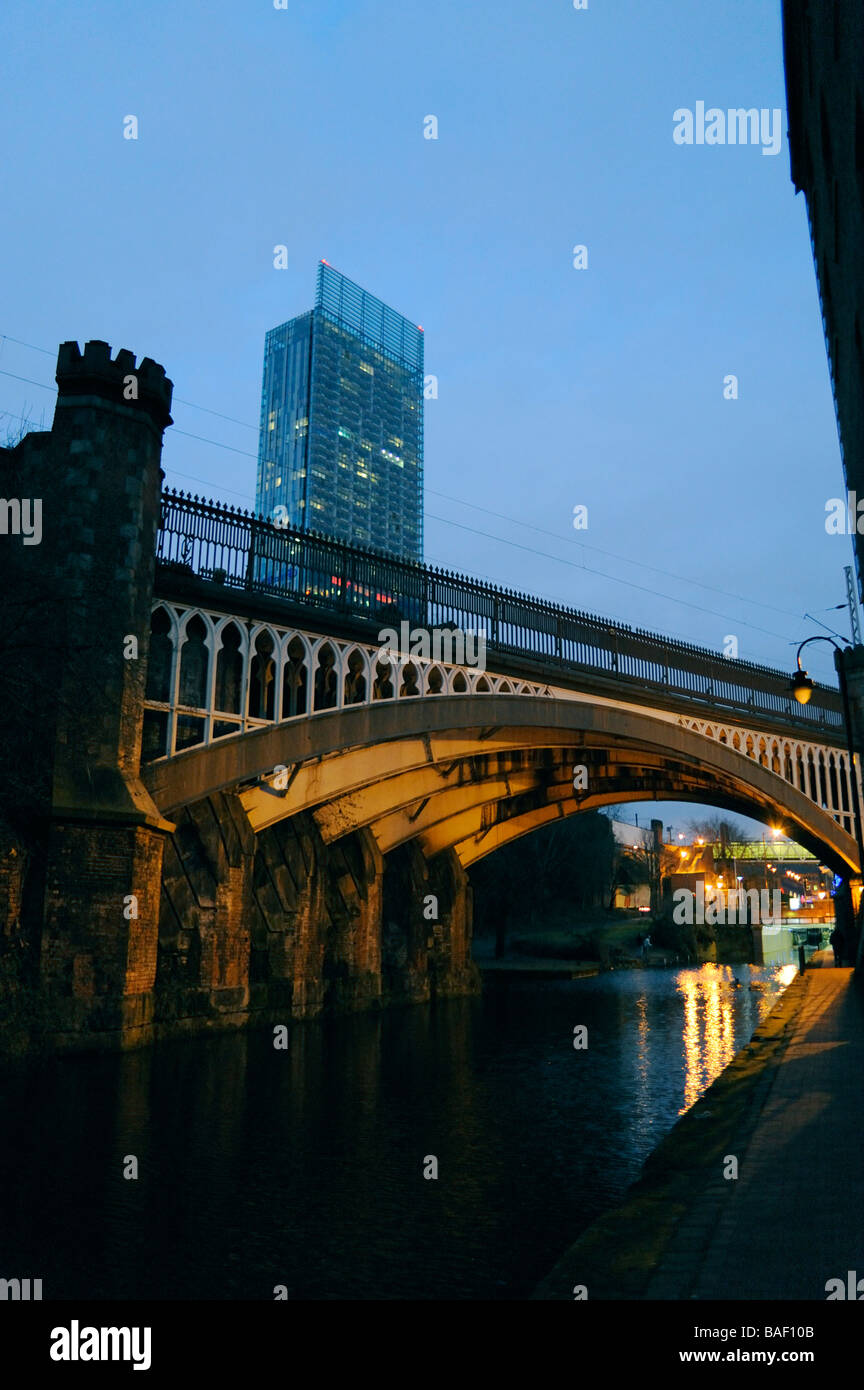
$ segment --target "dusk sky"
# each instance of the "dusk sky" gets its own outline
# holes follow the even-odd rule
[[[18,154],[6,167],[7,213],[0,230],[4,282],[0,310],[0,433],[26,419],[51,425],[53,360],[59,341],[99,338],[162,362],[175,385],[175,427],[166,433],[164,460],[169,484],[242,506],[253,506],[264,332],[311,306],[321,256],[426,329],[426,371],[438,377],[440,398],[426,402],[426,558],[432,562],[716,649],[734,633],[741,657],[788,670],[799,640],[822,630],[805,612],[847,635],[843,566],[852,562],[850,539],[825,534],[825,502],[844,490],[804,202],[790,184],[778,0],[720,0],[712,5],[636,0],[543,3],[292,0],[280,11],[268,0],[127,6],[7,0],[0,17],[2,145]],[[678,146],[673,140],[673,111],[705,106],[782,109],[779,154],[753,146]],[[834,682],[830,650],[816,646],[807,667]],[[572,530],[573,505],[588,506],[588,531]],[[588,269],[573,269],[574,245],[588,246]],[[739,377],[739,399],[724,400],[725,375]],[[138,116],[139,139],[123,139],[125,116]],[[425,116],[438,117],[438,140],[423,139]],[[288,269],[274,270],[274,247],[288,246]]]

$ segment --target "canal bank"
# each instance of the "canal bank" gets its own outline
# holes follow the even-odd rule
[[[648,1158],[641,1176],[621,1202],[585,1230],[533,1293],[540,1300],[737,1299],[825,1299],[827,1282],[861,1266],[864,1237],[864,1175],[861,1168],[861,1068],[864,1063],[864,1006],[850,969],[811,969],[793,981],[752,1037]]]

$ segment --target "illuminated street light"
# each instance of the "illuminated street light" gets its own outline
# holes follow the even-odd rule
[[[805,670],[800,667],[800,657],[799,660],[799,670],[793,675],[791,683],[792,690],[796,700],[804,706],[808,703],[813,693],[814,683]]]

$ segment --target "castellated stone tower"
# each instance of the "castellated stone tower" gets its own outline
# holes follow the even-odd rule
[[[169,423],[172,385],[159,365],[145,358],[136,370],[134,355],[123,349],[112,362],[108,344],[88,341],[82,354],[74,342],[60,346],[57,369],[58,394],[53,427],[55,485],[60,484],[62,504],[54,517],[46,517],[45,543],[57,542],[52,557],[65,598],[68,645],[64,690],[59,701],[58,756],[54,778],[54,810],[114,812],[122,816],[156,814],[138,781],[146,660],[160,499],[162,432]],[[91,721],[76,695],[94,674],[94,659],[99,673],[99,714]]]
[[[162,843],[171,826],[163,821],[138,777],[149,626],[160,499],[162,434],[170,418],[172,385],[156,362],[120,350],[112,361],[109,344],[91,340],[81,352],[75,342],[60,346],[56,375],[58,394],[52,430],[28,435],[13,449],[0,450],[0,490],[4,498],[38,499],[41,509],[41,538],[0,535],[0,567],[7,578],[6,659],[0,694],[9,715],[0,750],[0,770],[8,773],[0,807],[0,915],[20,938],[21,952],[41,1002],[31,1027],[60,1046],[131,1045],[149,1036],[156,963]]]

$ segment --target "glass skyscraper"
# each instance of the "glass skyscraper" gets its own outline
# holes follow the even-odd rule
[[[259,514],[360,544],[375,546],[404,558],[422,559],[424,337],[421,329],[322,261],[319,265],[315,308],[266,333],[256,503]]]

